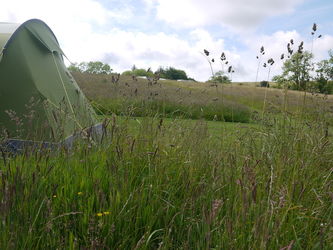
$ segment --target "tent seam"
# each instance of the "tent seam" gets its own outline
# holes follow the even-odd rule
[[[82,129],[82,127],[77,120],[76,117],[75,113],[69,98],[67,90],[64,84],[63,80],[59,71],[59,69],[54,57],[54,55],[52,52],[52,57],[54,62],[56,66],[57,72],[63,87],[65,94],[71,110],[74,116],[74,121],[78,124],[81,129]]]

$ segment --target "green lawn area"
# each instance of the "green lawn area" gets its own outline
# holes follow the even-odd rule
[[[207,130],[210,137],[214,139],[221,139],[225,134],[232,135],[237,135],[251,131],[256,131],[259,127],[259,125],[254,123],[238,123],[215,121],[196,120],[190,119],[182,119],[178,118],[174,119],[170,118],[163,118],[162,121],[164,126],[181,126],[185,128],[193,128],[198,124],[202,125],[207,126]],[[130,133],[137,136],[143,123],[151,123],[157,126],[161,120],[160,118],[148,117],[127,117],[117,116],[116,118],[119,123],[128,127]],[[98,116],[102,119],[106,118],[106,117],[110,118],[112,116]]]

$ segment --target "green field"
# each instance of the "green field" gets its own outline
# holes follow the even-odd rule
[[[23,153],[15,157],[3,153],[0,164],[0,249],[244,249],[333,249],[333,186],[332,97],[292,91],[262,88],[247,84],[231,84],[212,86],[207,83],[163,81],[150,85],[147,80],[122,77],[118,82],[112,82],[112,76],[75,74],[76,79],[108,128],[100,144],[83,137],[71,151]]]

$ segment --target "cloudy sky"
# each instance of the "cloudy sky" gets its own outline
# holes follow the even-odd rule
[[[109,64],[117,73],[131,68],[133,64],[140,68],[146,68],[150,67],[154,70],[161,66],[172,66],[186,71],[189,76],[199,80],[207,80],[210,75],[209,65],[202,54],[203,49],[210,51],[212,56],[218,59],[223,51],[226,55],[228,60],[235,68],[233,81],[254,81],[256,77],[257,59],[261,45],[265,47],[266,54],[264,60],[272,57],[277,63],[273,66],[271,76],[280,72],[281,63],[279,59],[280,55],[286,51],[286,45],[290,39],[294,39],[296,46],[300,41],[304,41],[306,50],[311,50],[312,44],[311,28],[314,21],[319,26],[315,37],[322,33],[322,38],[314,39],[313,50],[316,60],[326,58],[328,50],[333,48],[333,0],[327,0],[59,0],[55,1],[47,0],[10,0],[0,6],[0,22],[13,22],[20,23],[32,18],[37,18],[46,22],[54,32],[58,39],[63,50],[71,62],[98,60]],[[267,79],[267,69],[260,68],[259,80]],[[215,71],[221,70],[221,65],[217,59],[213,66]]]

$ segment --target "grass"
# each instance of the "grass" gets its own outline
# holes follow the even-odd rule
[[[284,90],[271,88],[261,88],[249,83],[218,84],[217,87],[207,83],[195,82],[180,82],[168,80],[160,80],[157,84],[149,86],[147,80],[139,78],[135,80],[128,76],[121,76],[117,83],[112,82],[112,76],[108,75],[92,75],[79,73],[75,73],[74,76],[80,86],[89,99],[102,105],[111,106],[118,105],[117,110],[124,110],[124,108],[132,105],[136,106],[143,102],[149,103],[152,102],[159,103],[158,106],[169,105],[202,106],[200,107],[213,106],[219,110],[223,109],[243,112],[252,111],[260,112],[263,108],[265,96],[268,105],[271,109],[280,110],[282,106],[286,103],[287,111],[295,113],[304,105],[304,96],[302,92],[289,90],[285,93]],[[325,105],[329,107],[333,107],[333,96],[328,96],[320,94],[314,94],[308,93],[306,96],[306,108],[311,109],[317,105]],[[151,108],[147,107],[148,111]],[[121,107],[124,102],[125,104]]]
[[[240,122],[245,123],[249,122],[251,114],[248,108],[240,105],[229,106],[218,103],[204,105],[196,104],[173,103],[169,101],[153,100],[142,100],[111,99],[107,100],[98,100],[93,102],[93,106],[98,114],[103,115],[108,115],[112,114],[139,117],[153,116],[158,113],[160,117],[169,118],[175,118],[175,117],[187,119],[204,119],[210,121]]]
[[[165,103],[173,98],[176,103],[179,96],[183,98],[185,104],[191,107],[198,105],[203,109],[215,102],[211,98],[229,98],[233,107],[249,102],[246,107],[251,113],[258,112],[246,123],[231,123],[216,121],[206,121],[202,115],[195,120],[179,118],[159,109],[152,109],[148,117],[133,117],[134,112],[117,112],[124,109],[115,109],[112,115],[108,116],[107,127],[102,143],[96,144],[83,138],[71,151],[61,150],[57,152],[27,152],[18,156],[3,155],[0,162],[0,247],[4,249],[174,249],[333,249],[333,147],[330,126],[330,97],[312,96],[306,97],[306,105],[302,104],[303,96],[292,92],[288,93],[288,107],[284,109],[284,102],[278,103],[274,95],[284,98],[283,91],[276,90],[267,92],[267,107],[265,112],[251,103],[260,103],[264,93],[261,89],[252,87],[256,93],[250,95],[251,87],[234,85],[215,88],[187,83],[180,87],[174,82],[168,82],[163,86],[134,85],[142,92],[141,101],[148,97],[152,89],[164,88],[165,98],[153,100]],[[136,89],[121,83],[112,84],[99,75],[95,86],[84,87],[86,95],[91,99],[108,100],[121,93],[130,94],[127,88]],[[299,97],[298,103],[289,94]],[[133,92],[132,98],[138,102],[137,96]],[[146,105],[144,109],[147,113],[151,107]],[[191,97],[186,98],[191,90]],[[86,83],[78,81],[81,86]]]
[[[322,131],[322,136],[317,136],[322,129],[319,125],[312,128],[291,122],[281,123],[266,129],[255,127],[241,128],[233,126],[231,130],[221,130],[221,140],[213,140],[219,127],[213,122],[211,133],[204,121],[182,121],[167,121],[150,118],[141,118],[136,124],[137,128],[133,130],[133,120],[120,120],[113,116],[109,129],[109,133],[102,145],[98,146],[87,144],[78,145],[76,150],[54,154],[39,153],[22,155],[15,158],[7,158],[1,164],[1,204],[0,211],[2,218],[0,243],[5,248],[22,248],[26,249],[45,248],[135,248],[139,249],[202,248],[280,248],[291,244],[296,248],[332,248],[332,166],[333,148]]]

